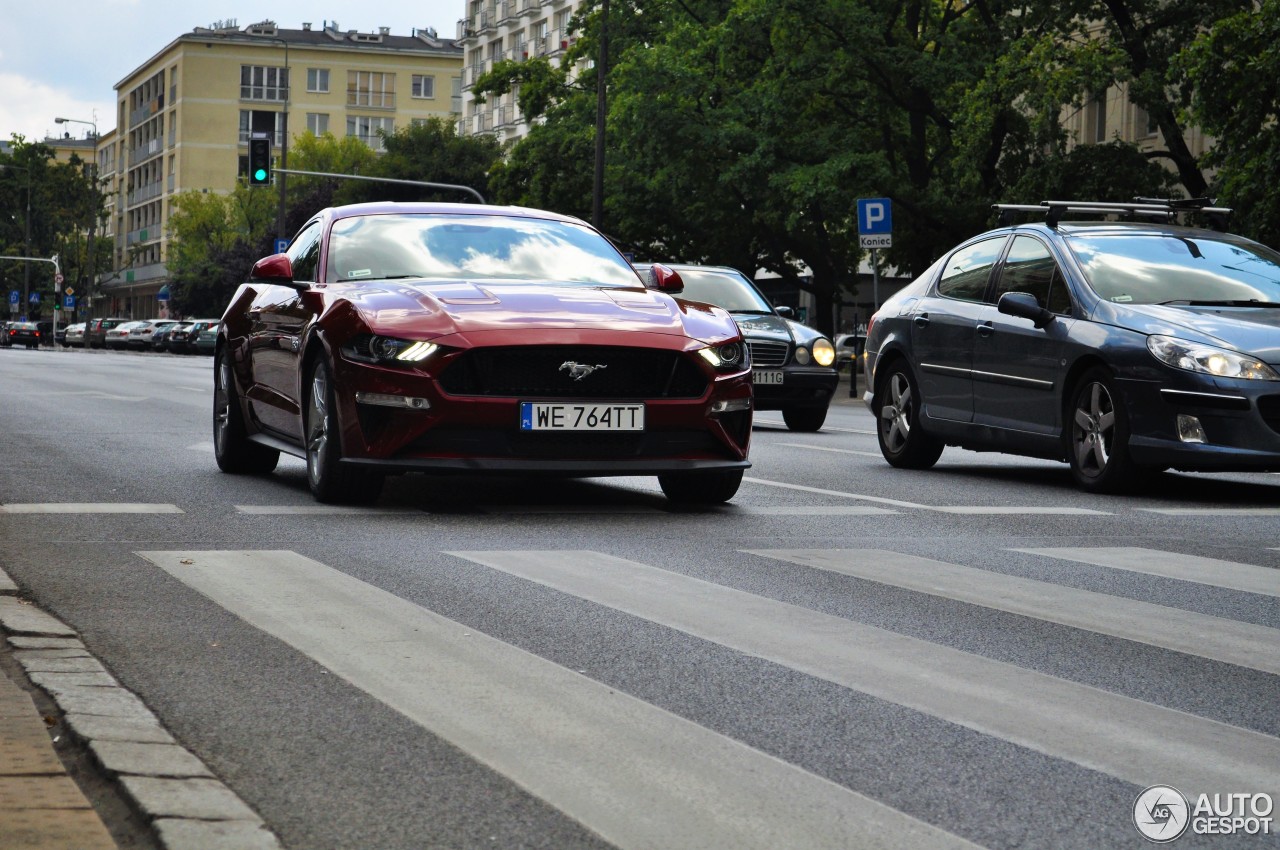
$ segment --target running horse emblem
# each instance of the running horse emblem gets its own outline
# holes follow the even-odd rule
[[[606,369],[607,365],[600,364],[594,365],[580,364],[574,361],[566,361],[560,366],[558,371],[564,371],[568,370],[570,377],[575,381],[580,381],[596,371]]]

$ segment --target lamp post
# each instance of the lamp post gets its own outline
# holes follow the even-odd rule
[[[98,214],[98,190],[97,147],[99,137],[95,114],[94,119],[89,121],[59,117],[54,119],[57,124],[74,123],[86,124],[93,128],[94,147],[91,162],[92,210],[89,227],[88,242],[88,270],[85,297],[87,306],[86,319],[91,319],[93,285],[96,272],[96,225]],[[55,309],[57,304],[56,298],[60,296],[55,294]]]
[[[24,247],[23,252],[25,256],[30,256],[30,231],[31,209],[31,174],[29,166],[21,166],[9,164],[0,164],[0,168],[23,170],[26,174],[26,208],[24,222]],[[29,263],[24,263],[23,272],[23,299],[19,310],[25,310],[27,306],[29,297],[30,275],[30,268]]]

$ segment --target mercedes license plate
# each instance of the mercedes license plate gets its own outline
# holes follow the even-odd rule
[[[556,430],[565,431],[643,431],[645,408],[643,404],[603,404],[522,402],[520,406],[520,431]]]
[[[780,370],[754,370],[752,374],[753,376],[753,383],[757,385],[782,385],[784,382],[784,373]]]

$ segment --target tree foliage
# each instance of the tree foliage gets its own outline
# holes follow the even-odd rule
[[[173,209],[168,222],[170,237],[167,265],[170,276],[171,309],[190,317],[220,316],[238,285],[243,283],[256,260],[270,253],[276,214],[276,193],[241,185],[228,195],[190,191],[181,193],[172,201]]]

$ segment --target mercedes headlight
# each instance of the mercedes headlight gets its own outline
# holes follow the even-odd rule
[[[1264,362],[1236,351],[1161,335],[1152,335],[1147,338],[1147,348],[1156,359],[1175,368],[1211,375],[1216,377],[1258,380],[1280,381],[1280,375]]]
[[[819,338],[812,343],[812,355],[813,359],[818,365],[826,367],[830,366],[835,362],[836,356],[836,351],[831,341],[825,338]]]

